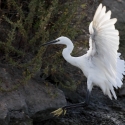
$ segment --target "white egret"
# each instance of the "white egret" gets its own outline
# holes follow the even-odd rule
[[[47,43],[46,43],[42,45],[55,44],[62,44],[66,45],[66,48],[64,48],[62,54],[65,60],[71,64],[81,69],[83,73],[87,78],[87,93],[85,102],[80,103],[67,106],[60,108],[52,113],[58,116],[63,113],[65,114],[67,109],[75,107],[80,107],[88,105],[89,101],[90,94],[93,87],[94,86],[99,86],[102,90],[104,94],[109,96],[110,99],[114,98],[117,99],[116,92],[115,94],[114,88],[116,88],[116,89],[121,87],[123,83],[122,81],[123,79],[123,75],[125,75],[125,61],[120,59],[120,53],[117,52],[119,47],[119,33],[117,29],[116,31],[114,24],[115,24],[117,20],[116,18],[112,19],[111,18],[111,11],[106,12],[106,7],[101,4],[100,4],[98,8],[97,9],[92,22],[90,23],[89,28],[90,35],[89,44],[90,47],[86,54],[82,56],[78,57],[73,57],[70,55],[74,47],[72,41],[68,38],[63,36],[58,38],[57,39]]]

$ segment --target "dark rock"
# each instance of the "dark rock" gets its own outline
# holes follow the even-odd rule
[[[119,89],[118,93],[119,91],[118,95],[121,96],[125,96],[125,85],[124,83],[121,89]]]
[[[37,83],[39,82],[34,79],[31,79],[26,85],[22,86],[20,86],[17,90],[9,92],[0,92],[0,125],[6,125],[10,124],[17,125],[23,125],[23,123],[27,124],[28,125],[32,125],[32,119],[30,118],[35,118],[37,113],[39,112],[39,116],[44,119],[46,119],[48,116],[44,113],[42,113],[43,111],[49,114],[50,114],[50,112],[57,108],[64,106],[66,103],[65,97],[62,91],[55,87],[51,84]],[[3,85],[5,83],[3,82],[9,83],[9,87],[12,83],[13,86],[12,79],[13,76],[7,72],[6,68],[4,68],[0,68],[1,73],[3,69],[4,69],[3,74],[2,76],[1,74],[1,79],[5,79],[2,82]],[[4,88],[6,88],[6,86],[1,86]]]
[[[113,19],[114,18],[117,18],[118,20],[118,22],[123,22],[121,23],[125,22],[125,0],[102,0],[102,2],[107,8],[107,9],[111,10],[112,14]]]
[[[8,125],[10,119],[9,118],[8,112],[7,105],[3,103],[0,103],[0,125]]]

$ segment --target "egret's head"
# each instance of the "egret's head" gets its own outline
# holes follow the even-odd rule
[[[70,39],[66,37],[62,36],[52,41],[46,43],[41,46],[52,44],[66,44],[69,40],[70,42]]]

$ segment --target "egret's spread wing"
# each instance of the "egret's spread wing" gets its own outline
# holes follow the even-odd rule
[[[105,72],[106,76],[106,77],[110,77],[113,81],[114,78],[114,82],[112,82],[113,86],[116,87],[116,88],[122,86],[119,84],[118,86],[115,79],[116,79],[117,69],[117,58],[118,54],[117,52],[119,44],[119,33],[117,29],[116,31],[114,24],[116,23],[117,19],[110,19],[111,15],[111,11],[106,12],[106,6],[102,7],[102,5],[101,3],[97,9],[92,22],[91,22],[89,27],[90,37],[89,43],[90,47],[87,53],[87,54],[91,59],[92,64],[96,66],[98,68]]]

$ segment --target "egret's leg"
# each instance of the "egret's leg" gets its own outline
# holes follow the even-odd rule
[[[58,109],[51,113],[57,116],[61,115],[62,114],[66,114],[67,109],[75,108],[80,107],[84,107],[88,106],[88,105],[90,101],[90,93],[92,89],[93,86],[92,81],[90,75],[87,80],[87,92],[85,102],[74,104],[66,106],[63,107]]]
[[[74,104],[67,106],[63,107],[64,110],[73,108],[82,107],[88,106],[88,105],[90,101],[90,96],[93,85],[92,82],[91,77],[88,77],[87,82],[87,92],[85,102]]]
[[[56,116],[58,116],[62,114],[64,114],[65,116],[67,109],[77,108],[80,107],[84,107],[88,106],[88,105],[90,101],[90,92],[88,89],[87,92],[85,102],[83,102],[79,103],[66,106],[65,106],[54,111],[51,113],[54,114]]]
[[[64,106],[63,109],[68,109],[80,107],[84,107],[89,105],[90,99],[90,93],[88,89],[87,91],[86,98],[84,102],[79,103],[70,105],[68,106]]]
[[[87,92],[85,102],[88,106],[89,105],[91,92],[87,89]]]

